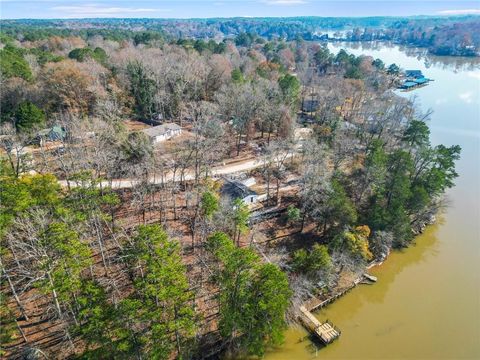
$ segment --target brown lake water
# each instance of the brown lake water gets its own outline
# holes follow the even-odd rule
[[[449,206],[439,218],[438,223],[428,228],[425,233],[418,237],[410,248],[392,254],[382,266],[369,270],[379,279],[375,285],[360,285],[342,298],[316,314],[320,320],[328,319],[341,329],[342,335],[337,341],[327,347],[321,348],[305,338],[307,332],[299,327],[292,327],[287,331],[285,344],[280,348],[267,354],[267,360],[316,359],[480,359],[480,62],[473,59],[442,57],[426,57],[419,50],[379,44],[329,44],[330,49],[336,53],[342,47],[356,55],[365,54],[382,59],[387,65],[394,62],[404,69],[421,69],[426,77],[436,80],[427,86],[408,93],[398,93],[404,96],[417,96],[423,109],[434,109],[430,124],[432,144],[458,145],[462,147],[461,159],[457,164],[457,170],[460,175],[454,188],[448,191]]]

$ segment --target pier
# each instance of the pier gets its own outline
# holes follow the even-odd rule
[[[310,331],[320,340],[326,345],[329,344],[339,337],[341,333],[339,329],[332,324],[327,321],[325,323],[321,323],[312,313],[305,308],[305,306],[300,306],[299,310],[300,312],[299,318],[307,329]]]
[[[359,284],[371,284],[377,281],[377,278],[367,273],[363,273],[362,275],[341,291],[324,300],[321,300],[315,296],[313,296],[308,300],[303,303],[303,305],[299,307],[299,319],[308,330],[318,338],[326,345],[328,345],[340,336],[341,332],[339,329],[327,320],[325,323],[322,323],[311,313],[325,306],[334,301],[348,292]]]

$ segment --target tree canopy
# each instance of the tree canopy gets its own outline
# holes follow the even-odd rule
[[[288,306],[291,293],[286,276],[275,264],[261,264],[259,257],[250,249],[236,247],[230,238],[225,233],[216,233],[208,238],[207,247],[219,264],[216,280],[222,290],[219,297],[220,309],[220,331],[226,342],[239,343],[248,354],[260,356],[264,354],[268,346],[279,345],[283,340],[283,331],[286,325],[285,320],[285,312]],[[235,339],[235,334],[242,334],[239,338]]]
[[[15,125],[19,131],[26,132],[31,130],[38,129],[45,125],[46,117],[44,111],[39,108],[34,104],[30,102],[26,101],[21,103],[15,113]]]

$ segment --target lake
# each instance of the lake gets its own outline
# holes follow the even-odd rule
[[[480,63],[477,59],[425,56],[425,51],[385,44],[333,43],[328,46],[335,54],[341,47],[356,55],[364,54],[382,59],[386,65],[395,63],[404,69],[421,69],[426,77],[436,80],[425,87],[400,95],[418,97],[422,108],[434,110],[430,123],[432,144],[458,145],[462,147],[461,159],[457,164],[457,172],[461,175],[456,180],[456,186],[447,193],[448,205],[436,224],[428,228],[425,233],[417,237],[414,244],[403,251],[393,252],[383,265],[368,271],[379,278],[375,285],[362,285],[315,315],[321,320],[328,319],[341,329],[342,335],[339,340],[324,348],[315,347],[306,337],[307,333],[301,327],[292,327],[287,332],[284,346],[267,354],[266,359],[369,359],[401,358],[408,359],[430,359],[465,358],[480,359]]]

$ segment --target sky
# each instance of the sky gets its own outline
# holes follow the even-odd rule
[[[221,17],[268,17],[309,16],[381,16],[443,15],[475,13],[480,15],[480,1],[429,0],[425,1],[407,0],[373,0],[369,1],[359,0],[213,0],[156,0],[94,0],[90,1],[62,0],[0,0],[0,19],[19,19],[23,18],[46,19],[71,18],[198,18]]]

